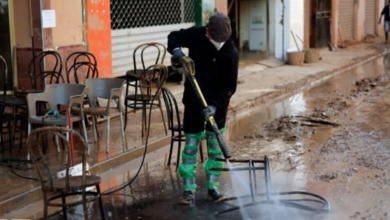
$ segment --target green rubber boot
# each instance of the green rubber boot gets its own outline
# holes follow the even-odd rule
[[[186,140],[185,148],[182,152],[182,162],[179,167],[178,170],[179,175],[183,178],[183,186],[184,190],[183,194],[180,199],[178,203],[188,205],[193,201],[197,186],[195,182],[196,173],[197,169],[197,156],[201,140],[204,136],[204,132],[196,134],[185,134]]]
[[[211,171],[210,168],[222,168],[224,167],[224,163],[220,161],[218,161],[214,160],[218,158],[222,159],[223,157],[220,147],[215,134],[213,131],[206,131],[207,144],[208,152],[208,158],[204,165],[207,180],[208,198],[210,200],[216,202],[221,202],[227,199],[226,198],[226,197],[219,193],[217,189],[218,189],[219,185],[219,177],[222,173],[222,171]],[[226,127],[222,129],[220,131],[222,134],[226,129]]]

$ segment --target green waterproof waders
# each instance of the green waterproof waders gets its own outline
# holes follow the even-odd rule
[[[201,140],[204,139],[204,132],[201,132],[197,134],[185,134],[186,140],[185,148],[182,152],[182,162],[179,167],[178,170],[179,175],[183,178],[183,181],[184,191],[191,191],[193,194],[196,190],[197,184],[196,186],[195,180],[197,168],[197,155]]]
[[[208,158],[204,165],[207,181],[207,189],[209,190],[213,189],[217,190],[219,186],[219,176],[221,175],[222,171],[211,171],[208,169],[213,168],[223,168],[224,164],[223,162],[217,161],[214,159],[218,158],[222,159],[224,158],[217,139],[215,133],[212,131],[206,131],[207,144],[208,152]],[[221,134],[226,130],[226,126],[220,130]]]
[[[197,156],[201,140],[204,139],[205,134],[202,132],[197,134],[185,134],[186,140],[185,148],[182,153],[182,162],[179,167],[178,170],[179,175],[183,178],[184,191],[190,191],[194,194],[197,186],[195,181],[197,166]],[[210,171],[209,168],[223,168],[224,164],[223,162],[216,161],[213,159],[219,158],[223,158],[222,152],[220,148],[215,134],[211,131],[206,131],[208,154],[208,158],[204,165],[207,181],[207,190],[218,189],[219,185],[219,177],[222,172],[220,171]],[[226,129],[226,127],[220,130],[222,134]]]

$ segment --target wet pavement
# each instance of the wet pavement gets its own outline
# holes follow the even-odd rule
[[[199,187],[194,207],[184,207],[176,204],[181,194],[181,182],[174,169],[175,164],[166,167],[168,147],[164,147],[147,154],[146,162],[135,182],[113,196],[104,196],[104,205],[107,219],[244,219],[345,219],[350,218],[364,219],[386,219],[388,204],[385,198],[389,192],[384,186],[390,182],[382,171],[386,169],[386,163],[378,170],[372,170],[368,155],[377,153],[375,147],[365,155],[364,144],[371,146],[373,141],[378,146],[385,146],[385,134],[366,134],[364,129],[359,127],[365,120],[372,121],[387,115],[368,114],[380,109],[385,113],[387,105],[381,106],[377,103],[386,103],[386,85],[370,87],[368,92],[360,91],[355,82],[364,78],[378,76],[388,72],[383,66],[389,66],[388,59],[379,58],[356,68],[330,78],[325,77],[318,85],[317,80],[325,75],[329,77],[340,69],[363,61],[368,57],[379,56],[384,50],[377,50],[371,45],[364,44],[334,53],[323,51],[323,60],[318,64],[306,64],[302,66],[284,66],[272,69],[262,67],[246,69],[239,74],[244,75],[232,100],[235,110],[229,113],[229,128],[227,136],[235,158],[261,158],[267,154],[271,160],[272,187],[275,191],[296,190],[308,190],[323,195],[331,201],[332,209],[331,213],[316,213],[267,205],[251,208],[246,214],[236,211],[216,217],[213,212],[231,207],[237,203],[213,204],[206,200],[203,165],[199,163],[197,182]],[[101,137],[98,144],[94,144],[90,163],[97,165],[115,160],[124,153],[138,149],[142,150],[143,141],[140,137],[140,111],[135,115],[131,115],[127,132],[127,148],[122,147],[117,117],[112,123],[111,150],[109,154],[105,154],[105,122],[99,125]],[[95,170],[105,181],[101,185],[103,192],[116,188],[134,176],[140,163],[140,158],[127,163],[122,158],[120,166],[111,167],[107,165]],[[311,116],[318,113],[330,117],[321,119],[341,124],[339,127],[327,126],[320,124],[299,126],[291,130],[290,116]],[[16,217],[20,213],[30,213],[19,216],[28,216],[32,219],[39,219],[42,213],[36,210],[42,210],[41,200],[19,210],[10,211],[5,217]],[[349,151],[337,149],[333,151],[331,145],[349,146],[352,150],[357,136],[369,142],[361,141],[360,151],[351,153],[360,155],[357,162],[348,157],[335,157],[340,152],[348,155]],[[227,173],[223,173],[220,191],[229,196],[235,196],[236,180],[248,177],[232,177]],[[166,136],[162,129],[161,117],[158,111],[153,112],[151,141],[158,141]],[[15,186],[21,192],[28,192],[36,187],[36,183],[18,180]],[[384,95],[376,101],[377,105],[366,101],[382,87]],[[385,160],[387,153],[386,149],[381,149],[376,157]],[[33,197],[38,195],[30,195],[12,203],[27,201],[34,201]],[[16,193],[3,187],[0,195],[7,199],[7,193]],[[91,219],[100,219],[95,203]],[[276,123],[271,122],[285,116],[290,122]],[[7,174],[11,185],[16,177],[2,170],[1,174]],[[302,85],[305,89],[291,96],[291,91],[299,90]],[[71,215],[70,219],[83,219],[79,216]],[[60,214],[51,219],[62,219]],[[180,92],[174,94],[180,100]],[[89,130],[90,143],[93,137]],[[246,188],[237,194],[246,193]],[[379,181],[370,182],[380,176]],[[281,97],[271,103],[274,97]],[[371,215],[378,212],[380,217]],[[265,70],[255,73],[259,68]],[[386,120],[376,122],[378,125]],[[386,125],[380,129],[387,130]]]
[[[270,156],[272,185],[272,191],[305,190],[320,194],[330,201],[332,210],[328,213],[313,212],[273,205],[262,205],[215,216],[215,212],[237,205],[236,200],[218,205],[206,200],[204,172],[199,163],[197,179],[198,189],[194,206],[183,206],[177,203],[182,191],[181,179],[174,170],[175,166],[166,167],[166,158],[167,146],[147,155],[145,164],[136,180],[129,186],[112,195],[104,196],[104,207],[108,219],[389,219],[390,201],[390,177],[386,171],[390,168],[389,156],[390,106],[389,62],[390,57],[386,56],[333,77],[315,86],[264,108],[259,106],[258,111],[231,124],[228,136],[233,158],[253,158],[260,159],[265,155]],[[294,133],[296,139],[285,139],[286,133],[271,136],[267,131],[270,122],[288,116],[300,116],[311,117],[319,112],[323,115],[322,119],[340,124],[336,127],[320,124],[311,126],[303,125],[306,132]],[[107,181],[102,184],[103,191],[117,188],[134,176],[140,163],[140,158],[100,174]],[[220,191],[229,197],[247,194],[247,184],[237,185],[248,178],[247,173],[237,174],[224,173],[221,178]],[[359,82],[367,77],[371,78],[375,85],[369,85],[369,89],[359,90]],[[91,219],[100,219],[96,205]],[[258,184],[259,188],[264,190],[264,184]],[[60,214],[51,219],[61,219]],[[258,177],[260,181],[264,177],[261,173]],[[277,127],[275,133],[284,129]],[[74,215],[74,219],[80,219]]]

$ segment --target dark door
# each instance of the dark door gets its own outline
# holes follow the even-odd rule
[[[330,30],[331,8],[331,0],[312,0],[311,3],[312,3],[311,8],[312,10],[311,29],[310,46],[313,47],[319,48],[324,47],[326,47],[330,41]]]
[[[6,60],[8,68],[8,82],[7,84],[8,88],[6,89],[12,89],[12,75],[11,54],[11,49],[10,32],[9,21],[8,4],[8,0],[0,0],[0,55]],[[3,83],[0,83],[1,84],[0,86],[2,90]],[[3,82],[4,78],[1,78],[0,81]],[[3,77],[3,74],[1,74],[1,77]]]

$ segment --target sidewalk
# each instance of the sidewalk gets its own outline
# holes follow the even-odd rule
[[[349,47],[345,49],[339,49],[335,52],[331,52],[326,49],[321,50],[322,59],[319,63],[307,64],[300,66],[296,66],[284,65],[272,68],[259,64],[248,64],[244,62],[240,62],[239,78],[239,82],[236,93],[232,98],[231,104],[235,108],[228,113],[228,125],[232,123],[242,116],[267,105],[272,102],[324,80],[328,77],[386,54],[390,51],[390,45],[379,44],[383,41],[378,38],[374,44],[361,44]],[[134,136],[134,133],[131,140],[132,144],[137,143],[137,146],[131,147],[127,152],[96,164],[92,169],[93,173],[102,174],[102,178],[105,182],[115,178],[118,172],[104,172],[111,169],[118,169],[118,165],[130,160],[134,164],[134,169],[138,166],[140,157],[144,147],[142,140],[136,140],[136,136],[141,139],[140,135]],[[157,136],[151,138],[155,140],[153,148],[151,145],[149,152],[153,152],[151,156],[152,160],[166,156],[169,152],[162,148],[169,143],[169,135],[162,138],[156,138],[162,133],[155,130],[161,128],[161,121],[152,121],[152,133]],[[169,84],[168,87],[173,92],[180,104],[182,99],[183,86],[176,84]],[[117,129],[119,125],[118,118],[112,121],[111,126]],[[10,212],[4,217],[14,217]],[[101,127],[105,127],[105,123],[98,125]],[[140,122],[135,121],[131,124],[139,124]],[[130,135],[131,131],[127,131],[126,136]],[[41,210],[40,206],[39,208],[32,208],[36,210]],[[30,204],[27,200],[24,205]],[[13,210],[12,213],[17,213],[17,210]],[[102,142],[106,139],[103,135]],[[155,115],[159,113],[155,110]],[[20,218],[24,216],[14,216]]]

